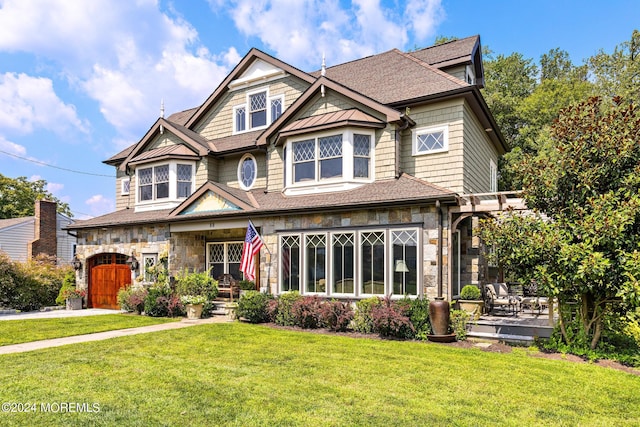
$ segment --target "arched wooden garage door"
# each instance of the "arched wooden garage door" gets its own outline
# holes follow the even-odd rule
[[[99,308],[115,309],[119,308],[117,301],[117,294],[119,289],[131,283],[131,271],[129,267],[126,263],[127,256],[120,254],[102,254],[95,257],[90,260],[89,292],[88,297],[88,307]]]

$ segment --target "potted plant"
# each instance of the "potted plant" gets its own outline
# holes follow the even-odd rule
[[[77,289],[74,287],[68,287],[63,293],[64,298],[66,302],[66,310],[81,310],[83,307],[83,298],[87,295],[87,291],[84,289]]]
[[[182,303],[185,304],[187,316],[188,319],[198,319],[201,317],[204,303],[207,301],[207,297],[200,295],[185,295],[180,298]]]
[[[479,288],[475,285],[468,284],[463,287],[460,293],[460,299],[458,300],[458,304],[460,309],[466,311],[470,316],[470,320],[478,320],[482,312],[484,304],[483,300],[481,298],[481,292]]]

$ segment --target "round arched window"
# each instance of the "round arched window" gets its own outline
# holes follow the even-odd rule
[[[240,161],[238,172],[238,178],[240,182],[240,186],[244,189],[247,190],[251,188],[255,182],[257,174],[257,166],[255,158],[251,155],[245,155]]]

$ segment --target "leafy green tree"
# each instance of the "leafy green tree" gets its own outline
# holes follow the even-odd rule
[[[44,180],[28,181],[26,177],[20,177],[13,179],[0,174],[0,219],[14,218],[34,215],[34,206],[36,200],[49,200],[57,203],[57,211],[70,217],[73,217],[68,204],[61,201],[46,190],[47,182]]]
[[[482,234],[485,242],[496,249],[493,255],[501,266],[524,283],[536,282],[545,294],[558,298],[560,306],[560,326],[563,337],[567,344],[595,349],[600,341],[607,318],[618,316],[640,306],[640,143],[640,109],[632,104],[622,103],[619,97],[610,108],[599,97],[591,99],[563,110],[551,130],[548,142],[533,156],[523,163],[522,178],[526,205],[545,216],[519,215],[510,211],[498,221],[483,223]],[[577,316],[569,310],[573,301],[577,302]]]
[[[609,54],[601,50],[588,61],[590,70],[593,75],[595,83],[598,88],[598,92],[602,97],[610,99],[614,97],[618,96],[628,102],[640,103],[640,31],[634,29],[630,40],[626,41],[615,47],[613,53]]]

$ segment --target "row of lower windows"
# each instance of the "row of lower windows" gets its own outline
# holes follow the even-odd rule
[[[280,292],[299,291],[304,294],[313,294],[346,296],[389,295],[419,295],[419,229],[388,229],[377,231],[348,231],[316,233],[284,234],[280,236],[280,261],[279,276]]]

